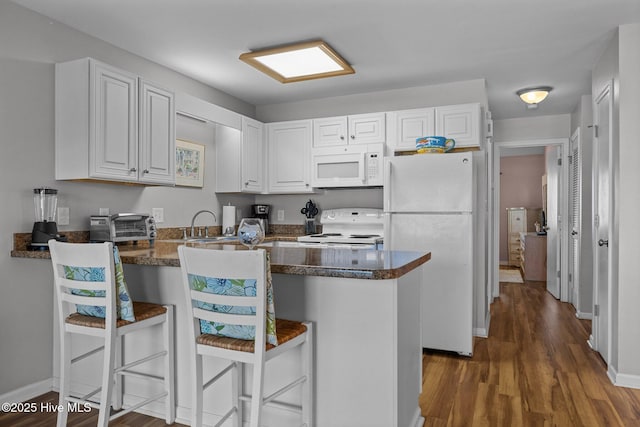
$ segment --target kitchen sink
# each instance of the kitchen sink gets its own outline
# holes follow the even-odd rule
[[[215,236],[213,237],[207,237],[189,238],[184,242],[189,243],[206,243],[227,242],[231,242],[233,241],[238,242],[238,236]]]
[[[256,246],[259,247],[285,247],[294,248],[303,246],[299,243],[300,242],[295,241],[270,241],[268,242],[264,242]]]

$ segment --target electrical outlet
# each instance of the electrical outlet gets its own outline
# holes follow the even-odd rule
[[[109,215],[109,208],[99,208],[99,215],[105,216]]]
[[[152,215],[156,223],[163,223],[164,221],[164,209],[162,208],[152,208]]]
[[[284,221],[284,215],[285,211],[283,210],[278,210],[277,213],[277,220],[280,221]]]
[[[60,225],[69,225],[69,208],[67,207],[59,207],[57,210],[58,219],[57,224]]]

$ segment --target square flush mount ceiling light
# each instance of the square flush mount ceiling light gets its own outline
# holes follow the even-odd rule
[[[282,83],[286,83],[323,78],[355,73],[355,71],[342,57],[323,41],[314,41],[310,42],[299,43],[281,47],[244,53],[238,58]]]

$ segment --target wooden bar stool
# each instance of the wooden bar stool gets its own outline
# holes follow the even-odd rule
[[[243,412],[242,401],[251,401],[250,427],[258,427],[263,406],[270,405],[300,412],[302,416],[302,426],[313,427],[313,328],[310,322],[303,323],[275,318],[268,257],[264,250],[238,251],[214,250],[181,246],[178,248],[185,292],[188,320],[194,326],[189,328],[191,347],[191,368],[192,402],[191,425],[201,427],[203,414],[203,391],[228,372],[232,373],[232,407],[215,426],[220,425],[233,416],[234,426],[239,427],[243,425]],[[301,345],[302,375],[269,395],[264,397],[263,389],[265,362],[274,358]],[[202,356],[211,356],[229,360],[229,365],[203,385]],[[301,386],[302,405],[291,405],[274,399],[297,386]],[[243,374],[245,364],[253,365],[253,376],[251,396],[245,394]]]
[[[165,422],[172,425],[175,420],[175,404],[173,306],[129,301],[122,273],[122,268],[117,251],[110,242],[93,244],[65,243],[49,240],[49,247],[52,260],[59,314],[60,353],[60,380],[59,403],[64,409],[58,414],[57,427],[66,426],[68,403],[73,402],[82,404],[87,403],[99,409],[98,426],[106,427],[109,421],[120,417],[158,399],[165,398]],[[157,325],[162,325],[164,350],[121,366],[122,337],[126,334]],[[71,365],[95,353],[104,349],[103,368],[101,387],[82,397],[70,396]],[[122,408],[122,376],[142,377],[164,383],[164,391],[141,402],[111,415],[111,405],[117,410]],[[71,333],[98,337],[104,340],[104,345],[73,358],[71,354]],[[164,358],[164,370],[163,377],[137,372],[131,368],[158,358]],[[101,391],[100,402],[89,399]]]

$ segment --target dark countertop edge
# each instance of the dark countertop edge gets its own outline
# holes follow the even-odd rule
[[[393,279],[398,278],[425,263],[431,259],[431,253],[427,253],[397,268],[362,270],[364,269],[348,269],[337,267],[307,266],[303,265],[290,265],[272,264],[271,268],[272,274],[284,274],[318,276],[378,280]],[[128,256],[123,250],[121,257],[123,263],[132,265],[151,266],[180,267],[178,258],[158,258],[135,256]],[[10,257],[19,258],[42,259],[50,259],[49,251],[17,251],[13,250]]]

